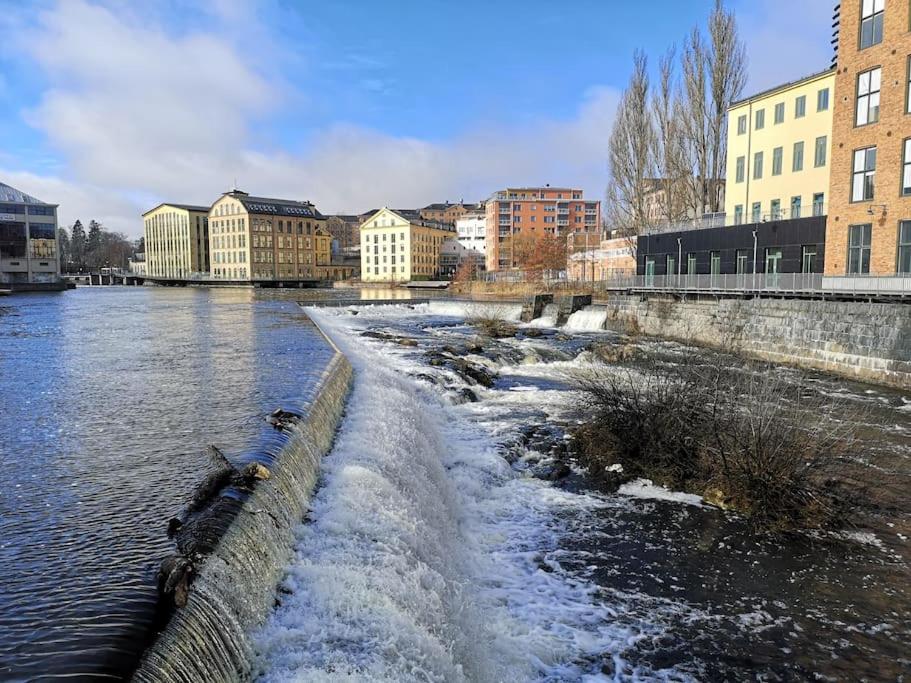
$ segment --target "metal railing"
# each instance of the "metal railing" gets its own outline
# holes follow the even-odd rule
[[[794,208],[786,207],[756,215],[750,211],[740,215],[720,213],[708,214],[698,218],[664,221],[659,221],[651,225],[643,227],[639,234],[645,235],[678,232],[770,222],[793,220],[801,218],[817,217],[827,215],[828,206],[824,203],[810,204]]]

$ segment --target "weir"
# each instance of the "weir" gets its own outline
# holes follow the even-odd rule
[[[321,458],[329,451],[352,383],[351,364],[327,337],[335,352],[317,385],[312,404],[300,420],[288,427],[289,440],[271,466],[271,477],[258,483],[211,554],[205,560],[191,586],[186,606],[177,609],[155,641],[145,652],[133,677],[138,682],[232,681],[250,679],[253,655],[250,633],[265,620],[274,604],[276,589],[291,558],[295,528],[303,518],[318,477]]]

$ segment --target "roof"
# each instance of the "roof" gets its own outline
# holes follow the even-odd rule
[[[728,107],[728,111],[751,101],[768,97],[778,92],[787,90],[807,82],[815,80],[827,75],[835,73],[835,68],[831,67],[821,71],[817,72],[799,79],[782,84],[734,102]]]
[[[36,198],[6,184],[0,182],[0,201],[5,202],[28,204],[48,205],[46,203]]]
[[[142,213],[142,217],[162,207],[167,206],[174,207],[183,210],[194,212],[208,213],[211,207],[167,202],[163,202],[150,209]]]
[[[420,211],[413,209],[387,209],[396,214],[410,223],[414,225],[442,230],[455,233],[455,228],[451,223],[425,219],[420,216]],[[364,221],[365,224],[372,215],[367,217]]]
[[[236,190],[231,191],[224,193],[224,196],[230,196],[238,200],[249,213],[291,216],[304,216],[316,218],[324,218],[311,202],[307,201],[262,197],[251,196],[244,192]]]

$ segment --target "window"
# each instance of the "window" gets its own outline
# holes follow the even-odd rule
[[[736,252],[736,274],[740,275],[748,273],[748,267],[750,255],[748,251],[743,249],[738,249]]]
[[[666,275],[677,275],[676,261],[676,257],[671,255],[666,255]]]
[[[863,201],[874,199],[874,185],[876,161],[876,146],[855,151],[852,175],[852,185],[851,202]]]
[[[778,275],[781,271],[781,264],[783,256],[781,247],[770,247],[765,249],[765,272],[769,275]]]
[[[754,158],[753,179],[761,179],[763,174],[763,152],[756,152]]]
[[[904,141],[903,171],[902,176],[902,196],[907,196],[911,195],[911,138],[909,138]]]
[[[829,107],[829,88],[825,88],[818,91],[817,96],[817,112],[827,111]]]
[[[753,223],[758,223],[761,219],[761,202],[754,202],[752,206],[751,215],[751,219]]]
[[[804,143],[803,141],[794,143],[793,151],[792,170],[794,172],[798,172],[803,170]]]
[[[801,218],[801,212],[802,200],[801,196],[794,196],[791,198],[790,211],[790,219]]]
[[[859,74],[857,84],[856,113],[856,125],[861,126],[879,121],[881,78],[882,69],[879,67]]]
[[[811,273],[816,272],[817,250],[817,245],[803,245],[801,253],[801,273]]]
[[[697,259],[696,254],[691,252],[687,254],[687,274],[696,274],[697,268]]]
[[[744,182],[745,178],[745,156],[741,156],[736,158],[736,182],[740,183]]]
[[[735,225],[741,225],[743,222],[743,205],[736,205],[734,211],[734,221]]]
[[[721,257],[719,251],[712,251],[710,254],[710,271],[711,275],[719,275],[721,272]]]
[[[848,259],[848,274],[869,274],[872,224],[849,226]]]
[[[780,199],[773,199],[770,204],[771,220],[781,220],[781,204]]]
[[[814,160],[814,166],[818,168],[826,165],[827,157],[827,136],[816,137],[815,145]]]
[[[778,147],[773,150],[772,175],[775,176],[781,175],[782,171],[783,151],[783,147]]]
[[[817,193],[813,195],[813,216],[816,217],[822,216],[825,214],[824,201],[824,193]]]
[[[755,130],[760,130],[764,128],[765,114],[765,109],[758,109],[755,114]]]
[[[908,81],[906,84],[906,112],[911,114],[911,56],[909,56],[908,61]]]
[[[861,9],[860,49],[862,49],[881,43],[883,39],[883,29],[884,7],[885,0],[862,0]]]
[[[795,101],[795,118],[801,118],[805,116],[806,110],[806,95],[802,95],[797,97]]]
[[[737,134],[740,135],[746,134],[747,130],[747,115],[742,115],[738,117],[737,128]]]
[[[911,221],[901,221],[899,225],[898,251],[897,273],[907,274],[911,273]]]
[[[774,112],[774,124],[781,124],[784,120],[784,103],[779,103],[775,105]]]

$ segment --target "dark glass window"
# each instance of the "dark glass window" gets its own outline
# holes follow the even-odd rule
[[[50,206],[36,205],[29,205],[28,208],[28,215],[33,215],[54,216],[54,208]]]
[[[861,0],[861,17],[860,40],[860,48],[863,49],[881,43],[883,39],[883,31],[884,9],[885,0]]]
[[[876,166],[876,147],[871,147],[854,151],[854,158],[852,176],[852,187],[851,200],[856,202],[874,199],[875,172]]]
[[[911,221],[902,221],[899,225],[898,254],[898,261],[897,272],[904,274],[911,274]]]
[[[848,274],[868,274],[870,269],[870,257],[872,228],[872,224],[849,226],[848,261]]]

